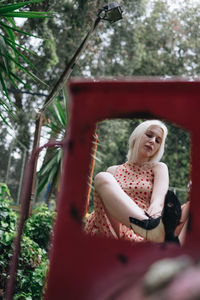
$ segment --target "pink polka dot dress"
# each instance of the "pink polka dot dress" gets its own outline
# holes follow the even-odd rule
[[[150,165],[147,164],[143,167],[139,167],[133,163],[127,162],[117,167],[114,176],[120,186],[129,197],[141,208],[146,211],[150,204],[150,199],[151,199],[154,176],[152,168],[152,164]],[[135,233],[134,233],[132,229],[122,224],[120,226],[119,232],[117,235],[107,214],[103,203],[97,192],[94,192],[94,211],[91,213],[86,221],[85,232],[92,235],[99,235],[112,238],[119,239],[117,238],[133,241],[143,241],[144,239]]]

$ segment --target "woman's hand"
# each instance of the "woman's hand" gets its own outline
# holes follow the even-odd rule
[[[147,213],[154,218],[159,217],[161,215],[163,207],[164,206],[155,202],[154,202],[152,203],[151,204],[149,208],[148,207]]]
[[[149,208],[147,212],[149,215],[155,218],[161,215],[164,205],[165,196],[167,192],[169,183],[169,179],[168,170],[167,166],[164,163],[160,162],[156,163],[153,169],[154,175],[154,181],[153,190],[152,194]]]

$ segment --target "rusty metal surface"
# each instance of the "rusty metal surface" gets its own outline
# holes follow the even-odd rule
[[[53,246],[51,252],[51,260],[45,297],[46,300],[64,299],[115,299],[116,294],[130,286],[131,281],[133,299],[142,299],[140,292],[140,279],[152,262],[165,257],[172,257],[187,253],[197,260],[200,246],[200,225],[199,212],[200,208],[199,195],[200,175],[199,177],[200,163],[199,155],[200,151],[200,128],[199,118],[200,96],[200,82],[147,80],[123,81],[109,81],[83,82],[79,81],[71,82],[69,86],[70,96],[70,108],[71,120],[69,133],[64,143],[64,170],[58,202],[58,214],[54,234]],[[185,246],[181,248],[175,246],[146,243],[131,243],[123,241],[100,238],[94,238],[84,235],[82,228],[82,219],[87,201],[87,181],[89,173],[89,167],[91,160],[90,156],[95,128],[97,122],[107,118],[139,117],[150,118],[161,118],[179,125],[191,133],[192,141],[192,160],[191,223],[190,232],[188,232]]]

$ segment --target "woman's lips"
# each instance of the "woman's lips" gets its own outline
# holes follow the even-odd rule
[[[146,145],[145,146],[148,151],[152,151],[153,150],[152,146]]]

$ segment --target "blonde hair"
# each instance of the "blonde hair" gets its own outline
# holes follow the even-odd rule
[[[161,159],[164,153],[165,142],[167,135],[168,131],[166,125],[162,122],[159,120],[147,120],[138,125],[132,133],[129,138],[128,144],[129,148],[127,156],[128,161],[131,162],[135,162],[137,159],[139,146],[142,135],[147,131],[150,126],[157,126],[161,128],[163,132],[163,136],[161,144],[159,149],[156,153],[150,160],[150,161],[155,162],[159,162]]]

